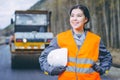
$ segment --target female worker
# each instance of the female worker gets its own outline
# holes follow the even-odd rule
[[[89,31],[85,30],[85,24],[89,22],[90,18],[89,12],[87,8],[85,6],[81,5],[76,5],[72,7],[70,11],[70,20],[71,29],[64,32],[59,33],[56,38],[53,39],[50,44],[42,53],[39,59],[40,65],[42,70],[46,73],[50,75],[58,75],[58,80],[100,80],[100,75],[104,74],[105,73],[110,69],[112,62],[112,58],[110,53],[106,48],[102,42],[100,37],[97,35]],[[68,59],[67,66],[61,66],[57,67],[55,66],[51,66],[47,61],[47,57],[50,51],[57,49],[59,49],[60,48],[67,48],[68,50]],[[96,63],[99,61],[99,64]]]

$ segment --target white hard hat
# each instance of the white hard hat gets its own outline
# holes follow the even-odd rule
[[[48,54],[47,59],[48,63],[53,66],[66,66],[67,64],[67,56],[68,52],[67,48],[62,48],[53,50]]]

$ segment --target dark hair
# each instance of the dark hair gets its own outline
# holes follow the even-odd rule
[[[88,21],[85,23],[89,22],[90,18],[90,16],[89,11],[87,7],[83,5],[77,5],[73,6],[70,10],[70,16],[73,9],[78,9],[82,10],[85,16],[86,18],[87,16]]]

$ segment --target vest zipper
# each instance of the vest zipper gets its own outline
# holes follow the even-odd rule
[[[76,59],[75,70],[76,80],[78,80],[77,71],[77,62],[78,52],[80,51],[77,51],[76,55]]]

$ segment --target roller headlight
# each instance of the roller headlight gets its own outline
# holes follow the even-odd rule
[[[26,43],[27,41],[27,39],[23,39],[23,42]]]

